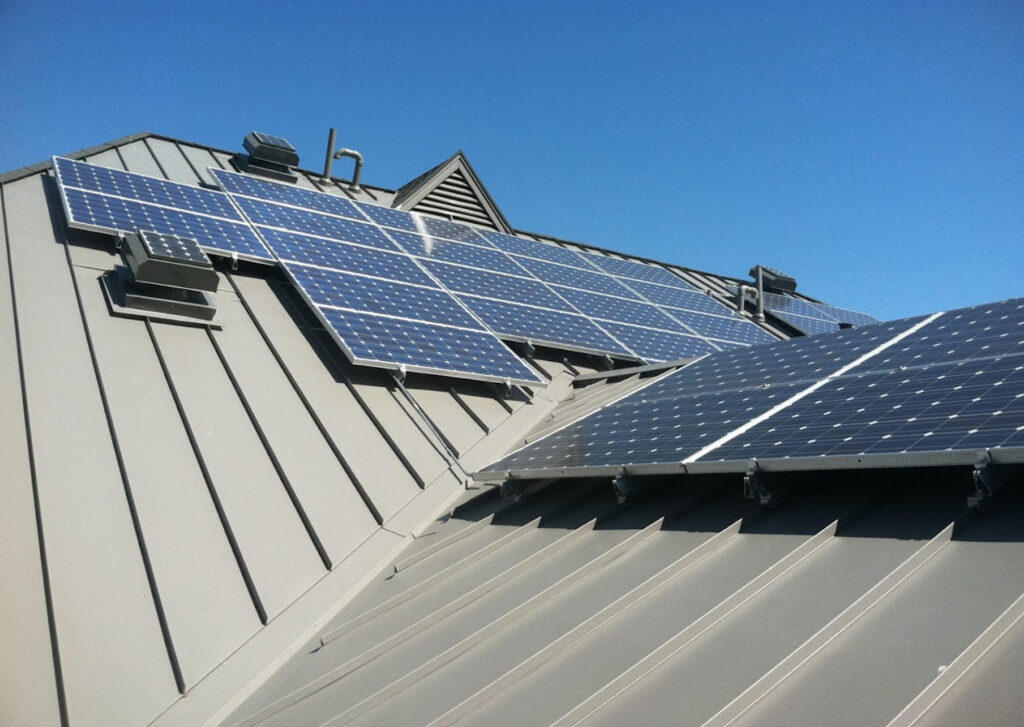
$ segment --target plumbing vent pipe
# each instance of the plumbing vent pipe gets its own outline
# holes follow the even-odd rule
[[[336,137],[336,128],[331,128],[329,132],[327,151],[323,176],[323,181],[328,183],[332,182],[332,168],[334,160],[346,157],[354,158],[355,164],[352,180],[349,186],[350,191],[357,193],[361,190],[360,179],[364,161],[361,153],[355,150],[346,148],[335,151]]]
[[[764,302],[764,268],[759,264],[756,268],[756,282],[757,294],[755,320],[759,322],[764,322],[765,318],[763,300]]]

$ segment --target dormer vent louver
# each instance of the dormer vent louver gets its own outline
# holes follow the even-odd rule
[[[281,181],[294,183],[298,178],[291,169],[299,165],[299,156],[290,142],[281,137],[256,131],[252,131],[244,137],[243,145],[249,155],[237,155],[234,161],[239,170]]]

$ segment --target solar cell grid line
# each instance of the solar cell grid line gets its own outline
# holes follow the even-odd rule
[[[369,221],[352,201],[340,196],[302,188],[296,186],[214,168],[210,168],[209,172],[216,180],[221,189],[233,195],[238,195],[285,204],[305,209],[357,220],[363,222]]]
[[[316,308],[328,331],[354,364],[363,365],[484,380],[530,385],[536,385],[542,379],[489,332],[470,330],[338,309]]]
[[[589,270],[594,270],[582,257],[581,253],[559,246],[553,243],[541,242],[490,230],[479,230],[480,234],[496,247],[506,252],[513,253],[535,259],[558,263],[569,266]]]
[[[458,298],[468,307],[491,329],[503,338],[596,354],[607,354],[631,358],[638,358],[635,353],[616,341],[597,325],[578,313],[552,310],[464,294],[456,294]]]
[[[1014,298],[1003,301],[980,305],[948,312],[932,324],[909,337],[866,364],[864,370],[884,370],[950,361],[970,360],[1024,352],[1024,298]]]
[[[514,260],[540,280],[549,284],[575,288],[585,291],[603,293],[633,300],[640,300],[638,296],[612,277],[599,271],[583,269],[512,254]]]
[[[387,234],[404,250],[411,255],[420,258],[470,266],[485,270],[527,277],[531,274],[507,255],[493,248],[458,242],[426,237],[417,233],[409,233],[396,230],[386,230]]]
[[[482,325],[461,306],[447,291],[357,275],[340,271],[317,268],[295,263],[283,263],[295,282],[315,305],[342,308],[403,318],[474,330],[484,330]]]
[[[352,242],[387,250],[398,250],[398,246],[375,225],[312,211],[245,197],[236,196],[235,200],[243,212],[253,225],[264,227],[272,227],[347,242]]]
[[[190,185],[54,156],[53,161],[59,184],[63,187],[71,187],[126,199],[239,222],[243,220],[225,193]]]
[[[597,319],[617,322],[681,333],[690,332],[675,320],[648,303],[595,293],[567,287],[552,285],[553,289],[585,315]]]
[[[645,361],[651,363],[675,360],[703,355],[716,350],[715,346],[705,339],[686,333],[677,333],[647,328],[616,322],[600,321],[600,326],[612,336],[634,352]]]
[[[109,233],[133,233],[141,228],[196,240],[206,251],[228,255],[237,254],[243,258],[264,262],[272,261],[273,257],[250,226],[243,221],[236,222],[73,188],[67,186],[61,190],[68,225],[74,228]]]
[[[433,280],[408,256],[400,252],[391,252],[349,243],[310,236],[294,232],[289,232],[260,226],[259,230],[269,248],[283,261],[294,262],[430,287],[437,287]]]
[[[572,312],[568,304],[542,283],[530,278],[489,272],[481,269],[454,265],[423,259],[422,264],[449,290],[459,293],[466,293],[498,300],[521,303],[566,312]]]
[[[710,453],[707,458],[718,460],[759,458],[764,459],[927,452],[986,449],[1024,444],[1024,356],[1015,355],[984,360],[949,362],[902,371],[872,371],[838,378],[799,402]]]

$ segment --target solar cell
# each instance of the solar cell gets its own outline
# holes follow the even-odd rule
[[[246,197],[235,197],[239,206],[251,222],[255,225],[273,227],[331,239],[355,243],[388,250],[398,250],[397,246],[375,225]]]
[[[195,240],[207,250],[229,255],[233,253],[256,260],[272,260],[271,255],[247,223],[241,221],[236,222],[87,191],[65,186],[62,190],[69,225],[76,228],[115,233],[131,233],[143,228]]]
[[[418,321],[389,318],[346,310],[320,309],[325,321],[336,339],[354,363],[369,365],[389,364],[395,368],[404,367],[408,370],[468,377],[477,379],[535,384],[540,380],[537,374],[511,353],[508,348],[490,333],[437,325]]]
[[[482,235],[495,246],[504,251],[526,256],[533,258],[580,268],[591,268],[578,252],[549,243],[540,242],[489,230],[479,230]]]
[[[594,353],[606,353],[633,358],[633,353],[614,340],[590,320],[578,314],[533,307],[467,295],[459,295],[460,300],[464,303],[493,330],[503,337],[529,341],[535,344],[552,346]]]
[[[425,260],[423,264],[445,287],[452,291],[558,310],[570,312],[569,306],[542,283],[527,278],[490,272],[479,269]]]
[[[675,333],[613,322],[601,321],[601,327],[647,362],[669,361],[703,355],[716,349],[705,340],[689,334]]]
[[[455,304],[450,294],[437,288],[427,288],[336,271],[296,264],[286,264],[295,280],[313,303],[319,306],[330,306],[473,329],[482,330],[481,325],[459,305]]]
[[[593,318],[682,333],[686,331],[679,323],[655,307],[646,303],[559,286],[551,287],[581,312]]]
[[[437,286],[428,275],[409,257],[399,252],[390,252],[348,243],[262,227],[261,233],[267,244],[280,260],[296,262],[432,287]]]
[[[505,254],[492,248],[425,237],[419,234],[388,230],[388,234],[409,254],[427,259],[473,266],[481,269],[521,276],[528,275],[527,271]]]
[[[145,230],[140,230],[140,239],[151,257],[207,267],[211,267],[211,262],[198,243],[192,239]]]
[[[306,189],[290,185],[217,169],[211,169],[210,172],[216,180],[221,189],[232,194],[291,205],[314,211],[336,215],[365,222],[367,219],[351,201],[339,196]]]

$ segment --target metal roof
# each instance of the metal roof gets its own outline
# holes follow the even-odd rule
[[[600,377],[589,358],[538,349],[532,358],[550,379],[546,386],[511,390],[477,382],[410,375],[404,393],[386,373],[348,365],[278,272],[264,265],[218,266],[217,327],[111,315],[98,279],[121,261],[107,236],[66,229],[45,163],[0,176],[0,463],[0,579],[0,722],[7,724],[185,725],[250,723],[260,713],[268,724],[399,724],[588,722],[700,723],[706,719],[798,723],[884,723],[905,708],[902,725],[927,707],[922,723],[1008,724],[1024,714],[1017,688],[1022,640],[1020,492],[1010,486],[980,518],[963,513],[969,470],[791,478],[791,495],[771,513],[744,501],[734,475],[680,483],[660,478],[623,506],[605,482],[530,483],[505,490],[518,502],[467,486],[468,474],[523,442],[640,384],[660,367]],[[231,153],[152,134],[139,134],[68,156],[192,184],[210,183],[207,167],[230,168]],[[731,278],[674,267],[676,272],[726,301]],[[353,197],[345,184],[324,185],[316,172],[301,172],[298,185]],[[355,198],[393,204],[395,191],[366,186]]]

